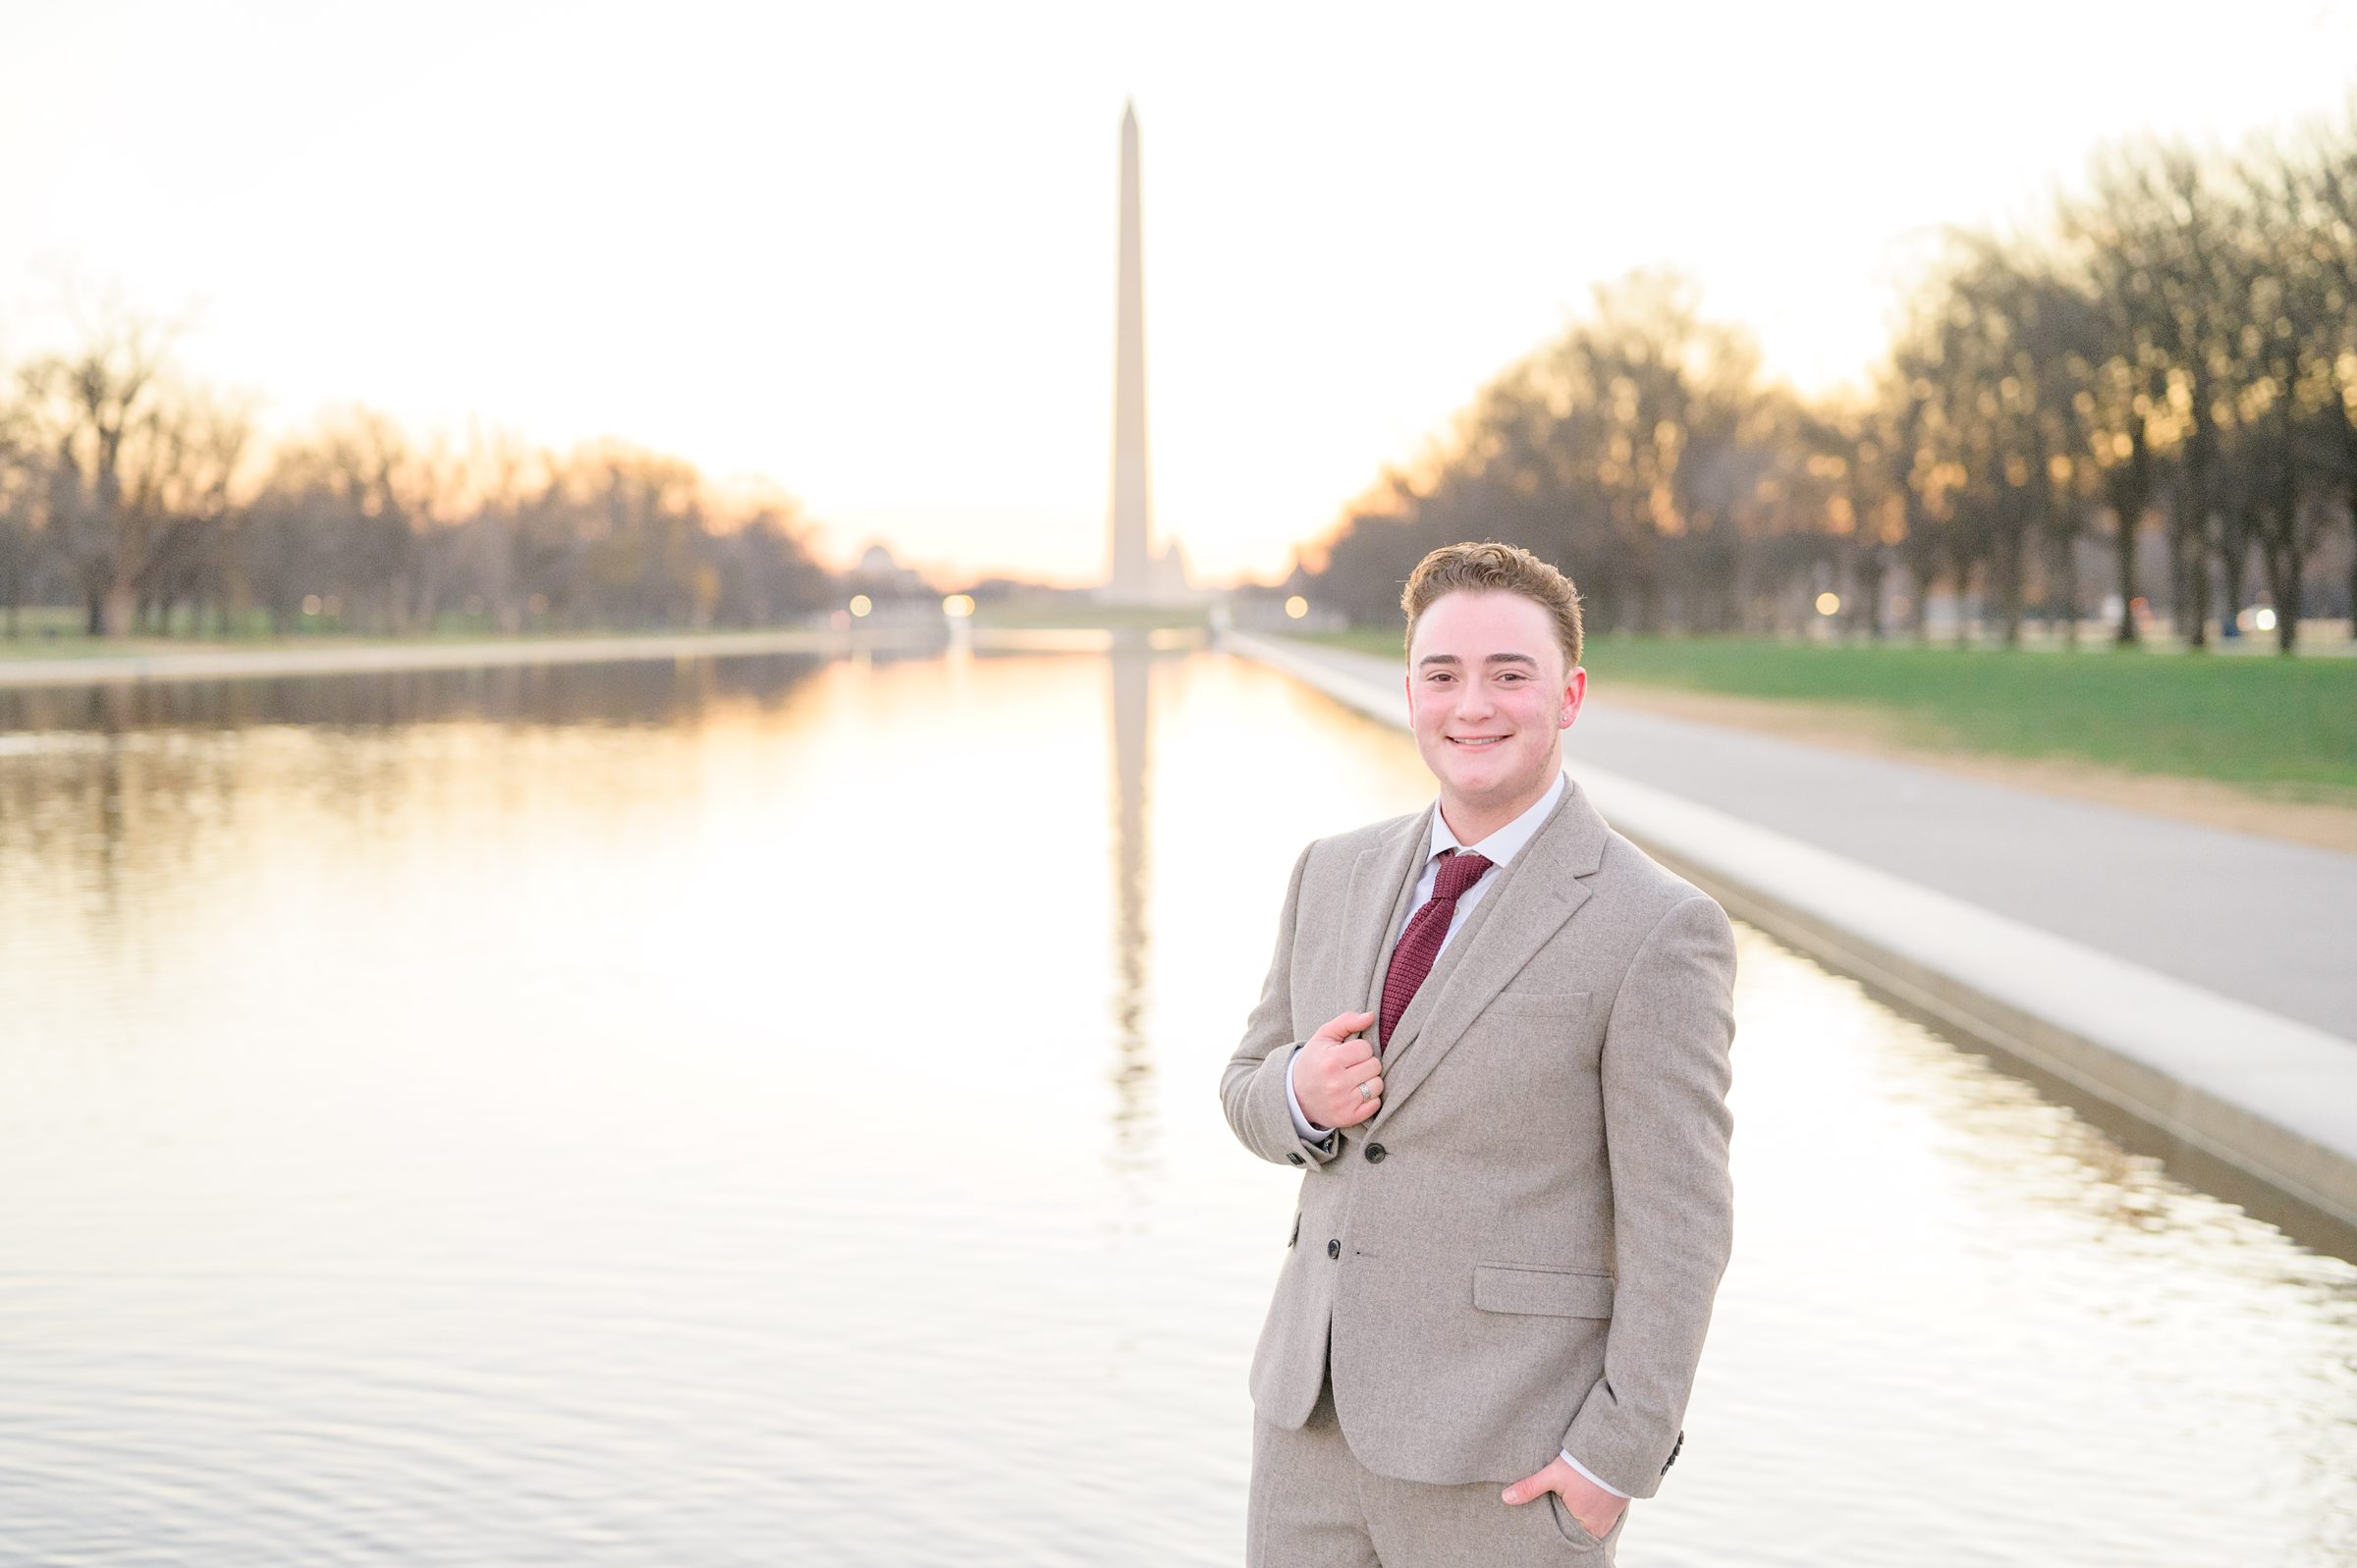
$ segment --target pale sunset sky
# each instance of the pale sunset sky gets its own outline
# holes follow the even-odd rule
[[[189,376],[254,395],[270,431],[364,403],[421,434],[486,423],[557,447],[611,434],[686,458],[720,480],[764,474],[800,499],[837,562],[876,537],[942,578],[996,570],[1080,583],[1102,576],[1110,453],[1119,119],[1131,98],[1142,122],[1147,367],[1157,531],[1180,537],[1202,578],[1275,574],[1390,462],[1406,462],[1491,374],[1558,330],[1596,281],[1665,262],[1698,279],[1706,311],[1753,328],[1772,371],[1813,391],[1860,377],[1884,340],[1898,289],[1943,224],[2036,219],[2099,142],[2145,127],[2221,141],[2344,107],[2357,73],[2357,8],[2314,3],[1862,5],[597,5],[0,2],[0,364],[66,342],[65,297],[109,295],[184,324],[177,356]]]

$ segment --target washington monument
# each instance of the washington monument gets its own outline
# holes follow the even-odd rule
[[[1105,596],[1114,603],[1142,604],[1154,597],[1153,566],[1150,554],[1151,508],[1146,432],[1139,171],[1139,131],[1133,105],[1126,105],[1121,128],[1121,187],[1114,455],[1110,510],[1110,570]]]

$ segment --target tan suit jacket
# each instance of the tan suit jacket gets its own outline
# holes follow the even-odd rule
[[[1672,1454],[1731,1236],[1727,1091],[1735,950],[1720,906],[1611,831],[1576,785],[1466,916],[1383,1049],[1383,1108],[1322,1150],[1297,1136],[1284,1081],[1291,1050],[1337,1014],[1378,1010],[1387,960],[1427,854],[1431,810],[1311,843],[1295,865],[1264,992],[1220,1084],[1225,1114],[1239,1140],[1260,1158],[1304,1167],[1292,1238],[1252,1364],[1250,1391],[1263,1419],[1295,1430],[1308,1418],[1331,1364],[1335,1407],[1352,1453],[1379,1475],[1436,1484],[1520,1480],[1567,1450],[1598,1477],[1631,1496],[1652,1496]]]

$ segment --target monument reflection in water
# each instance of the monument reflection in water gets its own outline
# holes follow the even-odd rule
[[[0,1562],[599,1563],[1233,1562],[1250,1438],[1244,1373],[1300,1177],[1244,1156],[1221,1121],[1213,1086],[1262,978],[1287,871],[1302,841],[1428,799],[1412,744],[1266,672],[1208,653],[1131,646],[1056,654],[513,671],[0,698]],[[1672,1490],[1631,1520],[1628,1550],[1656,1563],[2333,1563],[2357,1555],[2357,1272],[2164,1178],[2056,1107],[1745,931],[1736,1063],[1738,1240]]]
[[[1119,638],[1105,657],[1109,677],[1113,771],[1114,958],[1116,982],[1113,1015],[1116,1059],[1110,1077],[1115,1090],[1116,1168],[1124,1178],[1141,1183],[1152,1179],[1156,1129],[1153,1104],[1154,1066],[1146,1029],[1150,844],[1148,789],[1152,647],[1146,638],[1133,636]]]

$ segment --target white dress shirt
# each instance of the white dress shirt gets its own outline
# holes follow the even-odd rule
[[[1473,845],[1461,845],[1437,806],[1434,810],[1428,851],[1407,915],[1392,938],[1394,946],[1413,916],[1431,897],[1436,885],[1441,855],[1463,847],[1483,855],[1500,872],[1524,848],[1559,803],[1567,787],[1567,779],[1560,772],[1553,786],[1536,802],[1510,822]],[[1440,949],[1444,951],[1489,888],[1500,879],[1486,873],[1459,896]],[[1297,1132],[1306,1142],[1321,1143],[1333,1136],[1333,1129],[1319,1128],[1305,1117],[1294,1091],[1291,1076],[1292,1063],[1288,1059],[1286,1082],[1288,1106]],[[1561,1456],[1580,1475],[1615,1496],[1626,1497],[1565,1451]]]

